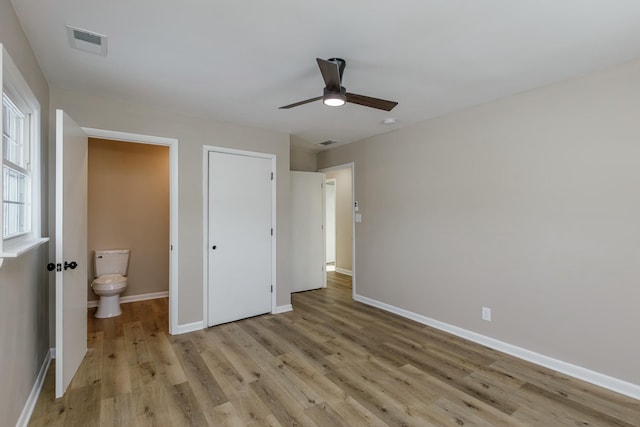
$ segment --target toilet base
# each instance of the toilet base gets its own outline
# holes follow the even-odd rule
[[[95,314],[94,318],[107,318],[116,317],[122,314],[122,311],[120,307],[119,294],[111,296],[100,296],[98,304],[98,308]]]

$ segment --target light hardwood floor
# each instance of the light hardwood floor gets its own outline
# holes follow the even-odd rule
[[[265,315],[178,336],[167,335],[167,299],[124,304],[122,317],[102,321],[89,316],[89,350],[65,397],[55,401],[52,366],[29,425],[38,426],[180,426],[184,425],[259,426],[462,426],[565,426],[640,426],[640,402],[503,354],[425,326],[353,301],[349,276],[329,272],[329,288],[292,295],[293,312],[277,315]]]

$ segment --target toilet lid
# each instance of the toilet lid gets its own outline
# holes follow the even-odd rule
[[[107,274],[99,277],[94,280],[92,285],[117,285],[126,281],[126,277],[119,274]]]

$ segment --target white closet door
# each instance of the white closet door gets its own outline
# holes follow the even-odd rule
[[[268,158],[218,152],[209,152],[208,191],[208,243],[208,325],[211,326],[270,312],[271,308],[272,250],[272,161]]]
[[[290,174],[290,193],[291,209],[290,213],[291,235],[291,269],[292,291],[297,292],[320,288],[324,286],[325,268],[324,236],[323,226],[324,218],[324,202],[323,185],[325,178],[325,174],[310,172],[292,172]]]

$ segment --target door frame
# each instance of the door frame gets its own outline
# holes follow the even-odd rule
[[[351,173],[352,189],[352,201],[351,205],[352,227],[352,298],[354,299],[357,294],[356,289],[356,234],[355,211],[355,172],[355,162],[351,162],[349,163],[343,164],[325,168],[318,169],[318,172],[326,173],[343,169],[350,169]],[[326,258],[325,260],[325,266],[326,264]]]
[[[178,139],[140,134],[129,133],[109,130],[81,127],[89,138],[96,138],[135,143],[164,146],[169,147],[169,156],[170,228],[169,267],[169,334],[173,335],[181,333],[179,329],[179,279],[178,271],[179,249],[179,219],[178,215],[179,209],[178,162]]]
[[[273,176],[271,183],[271,226],[274,231],[271,241],[271,280],[273,288],[271,295],[271,314],[277,314],[277,250],[276,206],[277,196],[276,190],[277,186],[277,156],[274,154],[229,148],[217,146],[203,145],[202,174],[203,178],[202,187],[203,215],[203,230],[202,234],[203,266],[203,328],[207,328],[209,315],[208,299],[209,285],[208,257],[210,253],[208,245],[208,233],[209,229],[208,214],[208,207],[209,187],[208,183],[209,161],[209,153],[213,152],[269,159],[271,160],[271,168]]]

